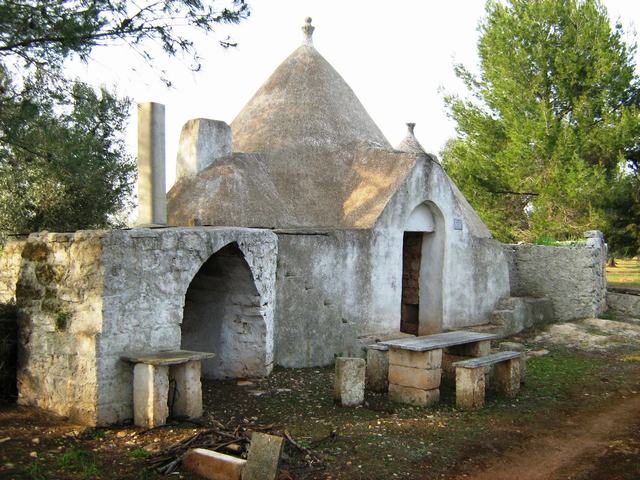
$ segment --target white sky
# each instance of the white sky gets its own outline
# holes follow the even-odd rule
[[[202,70],[193,74],[182,60],[160,61],[159,68],[166,68],[174,86],[168,89],[158,78],[158,74],[146,66],[125,46],[98,49],[89,65],[73,67],[80,77],[94,84],[104,84],[131,98],[134,102],[153,101],[166,104],[167,188],[173,184],[175,176],[175,159],[180,129],[188,119],[202,117],[231,122],[259,87],[275,69],[302,41],[301,28],[307,15],[313,17],[315,47],[346,80],[394,147],[404,138],[406,122],[417,122],[416,135],[427,151],[439,154],[448,138],[455,135],[454,125],[446,116],[442,98],[444,92],[464,92],[463,87],[453,73],[453,64],[459,62],[474,69],[477,64],[477,26],[484,13],[484,0],[248,0],[252,8],[251,17],[239,25],[217,28],[218,36],[198,37],[197,46],[203,59]],[[640,2],[636,0],[604,0],[612,21],[619,18],[627,32],[634,32],[640,16]],[[133,109],[127,142],[132,154],[136,153],[136,117]],[[227,35],[239,44],[237,48],[225,49],[218,46],[217,39]]]

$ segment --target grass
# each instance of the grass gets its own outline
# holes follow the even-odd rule
[[[607,267],[607,281],[610,286],[624,288],[640,288],[640,261],[632,259],[616,259],[617,267]]]
[[[138,458],[142,459],[147,458],[152,454],[143,448],[136,448],[129,452],[129,457],[134,458]]]
[[[70,448],[59,456],[58,461],[58,466],[64,469],[79,475],[82,479],[91,479],[99,476],[99,469],[97,465],[95,453],[77,448]]]

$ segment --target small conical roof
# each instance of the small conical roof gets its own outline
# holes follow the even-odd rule
[[[273,152],[287,150],[298,150],[302,147],[321,148],[335,148],[357,143],[362,143],[381,148],[391,148],[388,142],[352,90],[335,70],[312,45],[311,36],[313,29],[308,18],[304,28],[305,42],[286,59],[260,88],[231,124],[234,150],[244,152]]]

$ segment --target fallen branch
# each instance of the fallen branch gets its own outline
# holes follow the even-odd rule
[[[307,463],[309,463],[309,465],[313,465],[315,463],[320,463],[320,464],[324,463],[322,459],[317,455],[309,449],[301,445],[295,440],[293,438],[287,430],[285,430],[284,433],[285,438],[296,448],[300,451],[305,454],[305,459],[308,459]]]

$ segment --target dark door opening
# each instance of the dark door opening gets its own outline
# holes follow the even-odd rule
[[[401,321],[400,328],[401,332],[417,335],[419,328],[419,309],[420,289],[419,291],[423,232],[405,232],[403,239],[403,255],[402,288]]]

